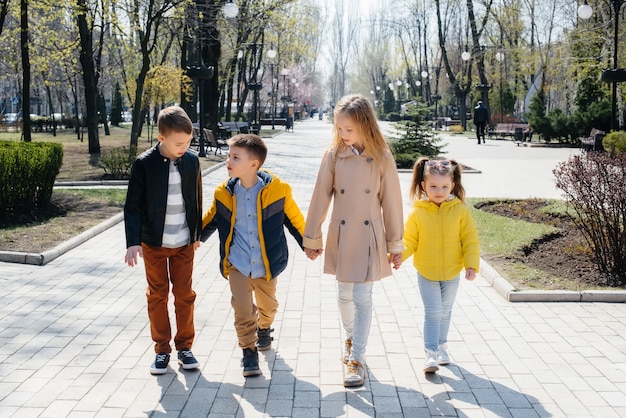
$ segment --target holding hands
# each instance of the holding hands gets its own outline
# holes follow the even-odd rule
[[[389,254],[388,259],[389,257],[389,262],[392,264],[394,269],[397,270],[399,269],[402,263],[402,255],[401,253],[398,253],[394,254]]]
[[[320,255],[323,253],[323,249],[314,249],[306,248],[304,249],[305,253],[310,260],[314,260]]]

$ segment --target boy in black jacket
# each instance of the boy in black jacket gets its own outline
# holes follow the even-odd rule
[[[132,165],[124,211],[127,250],[124,261],[131,267],[137,264],[138,256],[143,257],[148,285],[147,291],[148,313],[152,338],[155,343],[156,358],[150,369],[151,374],[166,374],[172,348],[170,344],[172,334],[168,311],[168,299],[171,281],[176,315],[176,332],[174,342],[178,355],[178,362],[185,369],[193,369],[200,366],[190,350],[195,336],[194,321],[194,303],[196,295],[192,288],[192,276],[194,253],[198,247],[201,228],[202,206],[201,174],[197,156],[187,151],[192,137],[192,122],[182,108],[174,106],[161,110],[158,119],[158,144],[140,155]]]

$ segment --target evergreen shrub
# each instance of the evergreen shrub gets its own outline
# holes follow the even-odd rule
[[[137,147],[123,147],[117,147],[103,152],[99,159],[98,166],[104,170],[106,175],[115,179],[127,179],[129,176],[131,167],[137,156]]]
[[[626,153],[626,132],[620,131],[613,131],[608,134],[604,137],[602,142],[603,148],[612,154],[621,154]]]
[[[9,225],[25,214],[32,213],[33,210],[43,207],[50,203],[54,182],[62,164],[63,152],[62,145],[57,143],[27,142],[0,141],[0,225]]]
[[[441,140],[436,134],[428,117],[430,113],[430,108],[420,102],[416,102],[408,106],[406,114],[409,117],[394,124],[400,136],[391,138],[390,143],[390,147],[395,157],[398,168],[412,168],[415,161],[422,156],[433,157],[438,155],[444,146],[438,144]]]

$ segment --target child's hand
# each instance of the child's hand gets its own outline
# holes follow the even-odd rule
[[[465,279],[469,281],[473,281],[476,277],[476,273],[474,269],[472,268],[467,268],[465,274]]]
[[[128,248],[125,257],[124,261],[130,266],[132,267],[138,263],[138,257],[136,256],[143,257],[142,248],[140,245],[136,245]]]
[[[199,248],[201,244],[200,241],[197,241],[193,243],[193,247],[194,251],[198,249]]]
[[[389,261],[393,266],[394,269],[399,269],[402,263],[402,254],[389,254]]]
[[[305,253],[310,260],[315,260],[318,256],[322,254],[323,250],[324,249],[314,249],[306,248],[304,249]]]

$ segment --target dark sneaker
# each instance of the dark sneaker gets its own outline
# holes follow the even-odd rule
[[[265,351],[270,349],[273,339],[270,334],[275,330],[272,328],[259,328],[257,332],[258,340],[256,344],[259,351]]]
[[[258,354],[258,350],[255,348],[254,350],[247,348],[243,349],[243,357],[241,362],[243,369],[243,377],[257,376],[263,373],[259,368]]]
[[[170,355],[167,353],[158,353],[153,364],[151,365],[150,369],[150,373],[154,375],[161,375],[166,373],[170,358]]]
[[[184,348],[178,351],[178,362],[182,367],[182,368],[187,370],[190,369],[194,369],[199,367],[199,364],[196,359],[188,348]]]

